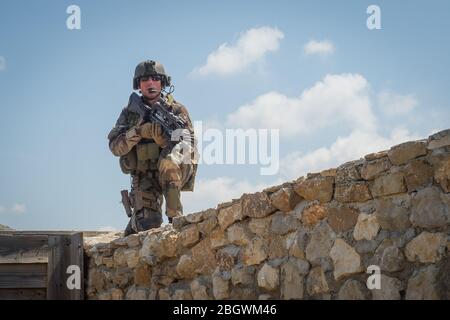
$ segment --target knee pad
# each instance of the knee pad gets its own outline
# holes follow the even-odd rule
[[[165,192],[166,204],[166,212],[167,216],[171,217],[181,215],[182,213],[182,206],[180,198],[180,191],[178,187],[169,185]]]

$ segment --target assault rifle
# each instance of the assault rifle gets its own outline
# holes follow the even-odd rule
[[[159,101],[149,106],[145,104],[141,97],[137,93],[132,93],[130,97],[130,107],[134,109],[133,106],[137,109],[141,109],[145,110],[143,117],[143,123],[148,122],[153,122],[158,123],[161,127],[164,134],[170,139],[171,139],[173,131],[186,128],[186,122],[180,117],[171,112],[168,107],[162,99]]]

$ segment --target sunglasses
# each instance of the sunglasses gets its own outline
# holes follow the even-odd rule
[[[144,76],[140,77],[140,81],[148,81],[150,79],[153,81],[161,81],[162,79],[162,77],[158,75],[151,75],[149,76]]]

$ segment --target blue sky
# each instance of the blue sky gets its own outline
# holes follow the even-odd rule
[[[0,178],[0,223],[22,230],[76,230],[122,229],[127,221],[120,203],[120,190],[129,187],[129,178],[120,172],[117,159],[109,152],[106,137],[129,97],[135,64],[145,59],[159,60],[164,64],[175,85],[174,97],[187,106],[193,121],[201,121],[208,127],[276,128],[280,128],[280,170],[276,176],[260,176],[258,165],[203,165],[199,168],[195,193],[182,195],[186,214],[278,182],[296,178],[306,173],[325,169],[407,140],[425,138],[432,132],[449,127],[449,60],[450,2],[444,1],[173,1],[9,1],[1,0],[0,7],[0,134],[1,155]],[[66,8],[73,3],[81,8],[81,30],[68,30]],[[373,3],[381,8],[381,30],[368,30],[366,9]],[[208,64],[208,57],[216,56],[217,62]],[[202,68],[209,72],[195,72]]]

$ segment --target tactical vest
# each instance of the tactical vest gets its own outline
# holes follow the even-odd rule
[[[123,173],[133,175],[141,173],[145,173],[149,171],[155,171],[155,175],[158,170],[157,164],[162,150],[152,139],[142,139],[138,144],[131,149],[129,153],[120,157],[119,161],[121,169]],[[127,125],[129,129],[137,125],[139,121],[144,115],[144,111],[139,109],[132,109],[127,106]],[[193,163],[192,173],[188,181],[182,187],[181,191],[193,191],[194,187],[197,168],[197,163]],[[172,106],[173,100],[169,98],[167,101]]]

